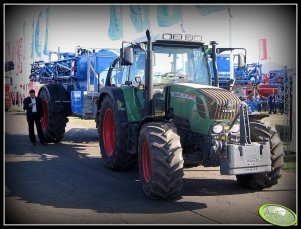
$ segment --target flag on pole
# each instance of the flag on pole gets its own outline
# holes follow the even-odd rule
[[[49,6],[46,11],[46,25],[45,36],[45,40],[43,53],[44,55],[48,55],[49,54],[48,47],[48,24],[49,10]]]
[[[181,20],[182,16],[181,6],[172,6],[160,5],[158,6],[157,7],[157,15],[158,25],[161,27],[168,27],[173,25],[177,23]]]
[[[39,13],[41,14],[39,14],[36,26],[35,33],[35,51],[37,55],[37,57],[41,57],[41,47],[40,36],[41,24],[42,16],[42,12]]]
[[[121,38],[122,38],[123,34],[122,14],[122,10],[121,6],[110,6],[110,24],[108,32],[108,36],[109,36],[111,40],[117,40]]]
[[[24,45],[26,41],[25,38],[25,33],[26,23],[24,20],[23,25],[23,39],[24,43],[23,43]],[[23,55],[23,61],[25,61],[25,54],[26,56],[25,52],[26,48],[24,47],[22,51],[23,51],[22,57]]]
[[[149,6],[143,6],[135,5],[131,5],[130,7],[129,5],[130,10],[130,14],[131,20],[135,28],[136,32],[141,32],[147,28],[148,28],[150,23],[149,20]]]
[[[32,26],[32,34],[31,49],[31,53],[30,57],[33,58],[34,56],[34,21],[33,19]]]
[[[267,46],[266,39],[260,39],[259,42],[259,59],[262,60],[266,60],[267,58]]]
[[[197,5],[195,6],[200,15],[205,16],[215,12],[221,11],[225,9],[231,7],[228,5]]]

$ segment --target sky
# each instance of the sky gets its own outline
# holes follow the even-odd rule
[[[10,43],[10,52],[6,50],[4,55],[6,60],[19,58],[19,68],[22,63],[22,72],[18,74],[20,82],[27,81],[30,70],[30,63],[35,60],[42,59],[47,60],[49,56],[43,55],[39,57],[35,54],[32,59],[30,56],[31,52],[32,38],[36,24],[32,26],[33,22],[37,23],[39,14],[42,12],[41,22],[40,45],[44,47],[46,20],[46,10],[49,6],[48,41],[48,47],[50,51],[57,51],[59,46],[61,51],[74,52],[77,45],[88,48],[120,48],[122,40],[131,41],[145,35],[145,32],[137,33],[134,28],[130,19],[129,9],[126,4],[123,8],[123,38],[115,41],[110,40],[108,34],[108,30],[110,22],[109,5],[30,5],[29,4],[17,6],[6,6],[4,10],[5,16],[5,37],[4,46]],[[295,68],[296,64],[296,5],[247,5],[231,5],[231,27],[232,47],[247,48],[247,63],[259,62],[267,67],[273,64],[284,65]],[[151,5],[150,12],[150,28],[153,34],[167,32],[183,32],[182,27],[186,33],[202,35],[203,39],[207,44],[212,40],[217,41],[220,47],[230,47],[230,23],[228,10],[222,10],[206,16],[201,16],[195,8],[195,5],[181,5],[183,10],[183,20],[175,25],[168,27],[158,27],[156,12],[156,5]],[[267,39],[267,60],[259,60],[259,39]],[[17,48],[22,46],[18,57]]]

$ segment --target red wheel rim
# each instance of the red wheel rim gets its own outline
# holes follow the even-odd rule
[[[103,124],[103,128],[102,133],[104,144],[105,152],[109,157],[113,155],[114,150],[115,146],[115,123],[112,110],[111,109],[107,109],[104,116]]]
[[[151,165],[149,149],[147,142],[146,141],[143,143],[142,152],[142,164],[144,180],[148,183],[150,181],[151,177]]]
[[[47,127],[48,119],[48,115],[47,102],[44,98],[42,102],[43,110],[43,114],[44,112],[42,124],[41,125],[43,130],[45,130]]]

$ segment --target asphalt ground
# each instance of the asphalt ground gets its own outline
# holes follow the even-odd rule
[[[142,191],[139,177],[138,166],[127,172],[114,172],[105,168],[100,154],[97,131],[95,127],[94,121],[81,120],[77,118],[71,118],[67,125],[65,137],[62,142],[45,146],[38,143],[33,147],[29,141],[26,117],[23,112],[5,112],[4,183],[5,187],[4,204],[4,224],[8,225],[13,224],[267,224],[258,214],[259,207],[268,203],[279,204],[287,207],[296,212],[297,203],[296,180],[296,174],[284,171],[277,185],[262,191],[255,191],[242,187],[237,184],[235,176],[220,176],[218,167],[205,168],[201,166],[184,169],[185,174],[183,182],[182,197],[177,200],[149,200]]]

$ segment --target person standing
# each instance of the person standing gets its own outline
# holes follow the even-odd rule
[[[260,96],[258,92],[256,96],[257,97],[255,97],[257,105],[257,109],[259,113],[260,111],[261,113],[262,107]]]
[[[271,94],[268,99],[269,113],[270,114],[271,114],[274,108],[273,96]]]
[[[278,96],[275,96],[274,94],[273,99],[273,105],[274,103],[273,108],[273,113],[276,114],[277,114],[278,102]]]
[[[38,97],[35,96],[35,92],[32,88],[29,92],[30,96],[24,99],[23,105],[23,109],[26,110],[27,122],[28,122],[29,136],[31,142],[34,146],[36,143],[36,139],[34,131],[34,125],[35,123],[36,127],[38,134],[39,139],[41,144],[45,146],[45,140],[41,125],[43,118],[44,113],[43,112],[42,100]]]

